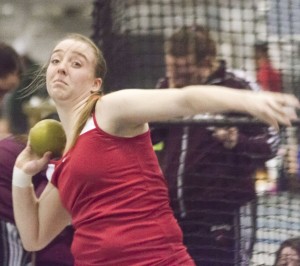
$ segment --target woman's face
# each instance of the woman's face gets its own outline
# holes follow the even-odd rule
[[[95,78],[95,64],[96,66],[94,51],[89,45],[81,41],[71,39],[67,39],[60,42],[54,49],[51,56],[47,70],[46,79],[47,90],[51,98],[56,102],[70,100],[76,102],[83,100],[90,95],[90,91],[99,90],[102,82],[100,78]]]
[[[299,266],[300,264],[300,259],[298,256],[297,251],[290,247],[285,247],[281,252],[280,257],[276,266]]]

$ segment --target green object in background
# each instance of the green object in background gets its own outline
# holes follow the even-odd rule
[[[162,151],[164,148],[164,142],[162,141],[154,145],[153,146],[154,151]]]

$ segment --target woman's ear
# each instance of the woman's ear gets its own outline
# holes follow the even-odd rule
[[[91,90],[95,91],[99,91],[101,88],[103,81],[101,78],[95,78],[94,81],[93,88],[92,86],[93,89]]]

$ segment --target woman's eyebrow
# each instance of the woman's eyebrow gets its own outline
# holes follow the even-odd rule
[[[88,58],[82,53],[75,51],[70,52],[73,54],[79,55],[77,56],[83,57],[87,62],[88,60]],[[52,55],[57,53],[64,52],[62,49],[56,49],[58,50],[54,50],[52,53]]]
[[[84,54],[79,52],[73,51],[72,53],[84,58],[87,62],[88,60],[88,59]]]

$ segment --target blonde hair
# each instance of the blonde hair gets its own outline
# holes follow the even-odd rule
[[[97,101],[101,98],[102,94],[102,90],[98,90],[100,91],[91,92],[91,94],[89,98],[88,98],[84,107],[77,121],[75,126],[73,138],[71,144],[68,148],[72,148],[75,144],[79,135],[81,132],[87,121],[93,112],[94,112]]]
[[[69,39],[85,43],[93,50],[96,61],[94,75],[98,78],[104,79],[107,71],[107,66],[102,52],[94,42],[89,38],[83,35],[75,33],[72,33],[67,35],[62,39],[59,42]],[[94,112],[97,101],[101,98],[102,94],[102,87],[97,91],[91,91],[91,95],[87,100],[85,105],[77,121],[75,126],[73,138],[71,142],[70,149],[74,146],[79,135],[91,114]],[[46,86],[46,73],[50,60],[44,65],[35,73],[36,77],[29,86],[24,89],[22,93],[22,97],[30,95]]]

